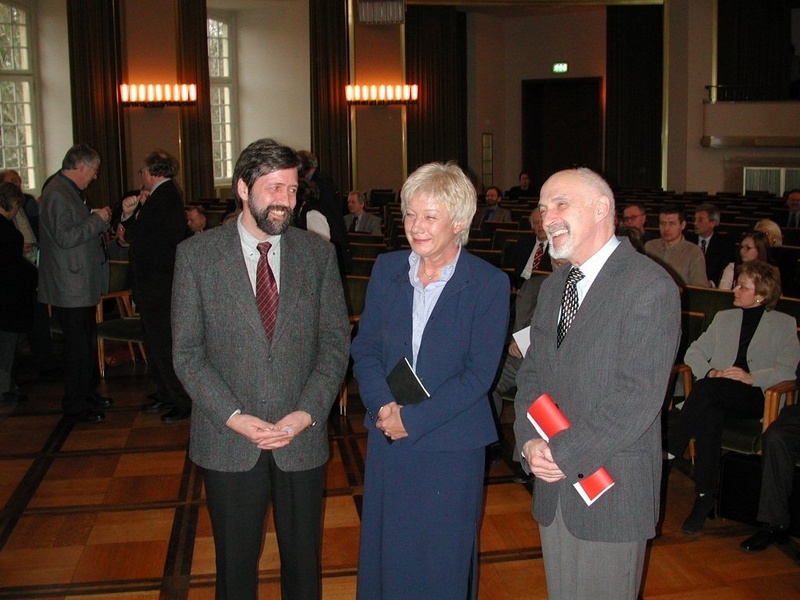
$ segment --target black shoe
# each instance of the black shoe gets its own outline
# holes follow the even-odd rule
[[[87,403],[94,407],[101,408],[110,408],[113,404],[113,400],[109,397],[95,395],[95,396],[87,398]]]
[[[763,525],[758,532],[740,543],[740,547],[744,550],[750,552],[759,552],[764,550],[773,544],[784,544],[789,541],[788,528],[779,526]]]
[[[703,529],[706,518],[713,518],[714,514],[713,512],[714,502],[713,494],[708,493],[702,496],[697,495],[695,501],[692,511],[683,523],[681,530],[687,534],[693,534]]]
[[[189,418],[191,413],[191,408],[182,408],[174,407],[169,412],[162,416],[161,415],[161,420],[166,423],[174,423]]]
[[[527,484],[533,481],[534,475],[525,473],[521,466],[517,464],[514,469],[512,477],[512,481],[522,484]]]
[[[156,413],[163,410],[172,410],[174,407],[174,403],[164,400],[159,397],[152,402],[142,405],[141,410],[144,413]]]
[[[94,423],[102,422],[105,418],[105,414],[100,411],[96,411],[92,409],[86,409],[78,413],[67,414],[67,417],[72,420],[79,422]]]

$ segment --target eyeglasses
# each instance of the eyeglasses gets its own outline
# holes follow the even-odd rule
[[[755,287],[746,287],[741,284],[737,281],[735,283],[734,281],[733,289],[739,289],[747,291],[755,291]]]
[[[645,216],[645,214],[640,214],[636,215],[633,215],[623,216],[623,222],[629,222],[639,218]]]

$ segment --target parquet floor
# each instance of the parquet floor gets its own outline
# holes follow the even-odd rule
[[[119,600],[203,600],[213,598],[214,551],[200,473],[187,458],[188,422],[164,426],[157,416],[138,411],[150,386],[145,365],[108,368],[101,390],[116,400],[104,423],[71,425],[60,417],[61,383],[25,383],[24,363],[19,380],[30,399],[17,406],[0,406],[0,594],[0,599]],[[709,523],[702,535],[688,537],[678,529],[692,501],[691,481],[684,472],[673,470],[662,534],[652,543],[643,597],[663,599],[784,599],[800,597],[800,568],[793,560],[797,544],[771,548],[759,555],[741,553],[737,543],[754,530],[749,526],[719,518]],[[480,599],[488,600],[547,598],[537,527],[530,515],[530,490],[511,481],[510,448],[505,448],[506,458],[487,468],[485,513],[481,531]],[[339,417],[335,409],[329,421],[333,457],[328,465],[323,539],[324,599],[354,599],[365,443],[363,411],[353,386],[348,417]],[[260,564],[261,599],[280,598],[278,561],[274,530],[270,524]],[[504,412],[509,437],[511,409]]]

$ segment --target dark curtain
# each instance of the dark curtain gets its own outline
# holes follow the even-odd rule
[[[192,2],[178,1],[177,5],[178,65],[178,74],[181,82],[196,82],[198,92],[197,104],[181,107],[181,166],[184,172],[185,195],[186,201],[214,197],[210,93],[207,40],[207,15],[205,2]]]
[[[607,49],[606,164],[605,175],[614,188],[632,188],[661,189],[661,138],[663,79],[663,7],[659,6],[629,6],[607,7]]]
[[[791,63],[794,53],[791,46],[790,11],[791,5],[796,3],[788,0],[718,0],[718,82],[721,87],[718,96],[718,100],[776,100],[788,98]],[[725,90],[728,85],[738,89]]]
[[[415,104],[409,104],[407,114],[407,159],[409,173],[427,162],[455,160],[466,170],[468,163],[466,124],[467,89],[466,42],[466,15],[448,7],[424,6],[408,6],[406,14],[406,82],[420,85],[419,101]]]
[[[319,160],[321,170],[331,177],[339,190],[343,192],[352,189],[349,125],[349,109],[344,96],[344,90],[349,81],[347,0],[310,0],[311,102],[311,120],[312,150]]]
[[[121,150],[124,145],[124,134],[118,101],[121,67],[120,30],[120,8],[118,0],[105,1],[93,0],[67,0],[67,10],[70,70],[72,79],[71,92],[74,143],[87,143],[100,153],[102,164],[97,179],[86,191],[92,206],[101,206],[115,203],[120,199],[127,176]]]

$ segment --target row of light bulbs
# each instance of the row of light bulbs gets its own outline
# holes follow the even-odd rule
[[[401,103],[416,102],[418,99],[418,85],[347,85],[345,89],[346,100],[350,103]]]
[[[172,103],[192,103],[197,101],[197,90],[195,84],[122,84],[120,87],[120,98],[123,103],[161,103],[165,104]]]
[[[123,103],[136,104],[144,103],[153,104],[169,104],[192,103],[197,101],[197,90],[195,84],[121,84],[120,89],[120,98]],[[347,85],[345,91],[347,103],[405,103],[418,101],[419,85],[374,85]]]

